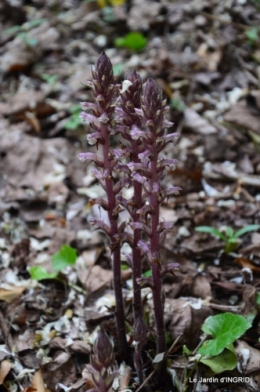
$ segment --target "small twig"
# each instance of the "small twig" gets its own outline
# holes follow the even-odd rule
[[[150,378],[159,370],[155,368],[150,374],[139,387],[136,391],[136,392],[140,392],[143,387],[150,379]],[[167,351],[165,354],[164,359],[165,359],[169,356],[171,352],[178,342],[181,337],[181,335],[177,337],[171,346]]]

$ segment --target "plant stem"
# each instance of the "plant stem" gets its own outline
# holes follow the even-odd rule
[[[157,182],[158,178],[157,170],[158,153],[153,156],[153,160],[151,163],[151,171],[152,175],[150,184],[151,184],[150,204],[153,210],[152,217],[152,231],[150,243],[151,251],[151,255],[158,255],[158,259],[152,262],[153,290],[153,299],[155,319],[157,335],[156,337],[157,345],[157,353],[165,352],[166,348],[165,330],[163,317],[164,309],[163,305],[162,296],[160,266],[159,252],[160,250],[159,238],[159,234],[157,230],[159,222],[159,211],[160,205],[157,193],[152,193],[153,184]]]
[[[108,215],[110,223],[110,234],[112,258],[113,281],[116,301],[116,319],[117,331],[120,355],[123,360],[127,360],[127,353],[128,349],[127,345],[124,318],[124,304],[122,291],[121,272],[121,265],[120,242],[115,236],[118,234],[118,222],[117,224],[118,215],[115,211],[117,205],[116,201],[116,197],[113,189],[114,183],[112,172],[113,169],[110,155],[109,130],[106,124],[101,124],[101,131],[104,139],[103,150],[104,168],[108,171],[108,175],[105,181],[108,204]]]
[[[141,238],[141,229],[134,229],[133,244],[132,256],[133,268],[133,287],[134,293],[133,291],[134,314],[134,320],[136,320],[140,317],[142,317],[142,309],[141,290],[140,286],[137,282],[139,277],[140,279],[142,271],[141,256],[141,252],[138,246],[138,242]],[[135,205],[133,216],[133,221],[136,222],[139,220],[139,216],[136,211],[142,207],[142,186],[138,181],[134,181],[133,185],[134,189]]]

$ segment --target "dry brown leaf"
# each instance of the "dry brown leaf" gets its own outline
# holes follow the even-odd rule
[[[188,108],[186,108],[184,112],[184,126],[199,134],[206,135],[213,134],[217,132],[216,128],[213,126],[205,119],[192,109]]]
[[[260,267],[259,267],[255,265],[249,260],[243,257],[238,257],[240,258],[237,258],[233,261],[244,268],[249,268],[253,271],[256,272],[260,272]]]
[[[36,371],[33,377],[32,383],[32,387],[36,389],[37,391],[38,392],[46,392],[42,375],[42,373],[41,369],[40,369]]]
[[[238,340],[237,345],[235,349],[239,359],[240,364],[242,362],[243,364],[243,355],[245,352],[245,350],[248,350],[250,354],[248,360],[242,370],[245,375],[250,374],[255,371],[259,371],[260,357],[260,351],[250,346],[245,342],[240,340]]]
[[[6,360],[5,360],[1,362],[0,367],[0,384],[1,386],[4,382],[5,378],[8,374],[10,371],[12,367],[12,363]]]
[[[105,288],[105,287],[110,285],[112,281],[112,271],[103,269],[103,268],[97,265],[95,265],[89,270],[91,271],[81,271],[79,277],[81,281],[85,286],[88,292],[91,293],[99,290]]]
[[[32,388],[31,386],[26,388],[22,391],[20,392],[32,392],[37,391],[37,389],[33,387]]]
[[[192,295],[199,298],[206,299],[207,297],[211,297],[212,293],[211,292],[211,287],[209,281],[207,277],[202,275],[197,275],[193,281],[192,288]]]
[[[194,309],[187,300],[183,299],[166,299],[165,304],[168,311],[169,318],[170,324],[168,328],[173,340],[174,340],[181,335],[181,343],[185,343],[191,348],[195,347],[199,340],[200,332],[200,328],[205,320],[208,316],[212,315],[212,310],[207,306],[200,305],[202,306],[200,308]]]
[[[0,300],[2,300],[8,303],[12,302],[14,299],[20,297],[22,293],[23,293],[26,288],[27,287],[17,287],[13,286],[11,290],[7,290],[3,289],[0,288]]]
[[[239,102],[232,106],[230,110],[224,115],[224,120],[229,123],[236,124],[234,125],[240,126],[248,130],[250,130],[258,134],[260,133],[259,126],[259,116],[252,114],[249,109],[244,99],[243,101]]]

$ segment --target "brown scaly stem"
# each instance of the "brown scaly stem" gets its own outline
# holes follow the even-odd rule
[[[133,262],[133,287],[134,293],[133,291],[134,307],[134,320],[138,320],[138,317],[142,317],[142,310],[141,289],[139,283],[138,285],[138,280],[141,276],[142,272],[141,256],[141,252],[138,246],[138,243],[141,238],[141,233],[142,233],[140,229],[134,229],[133,248],[132,254]],[[133,219],[135,222],[138,221],[139,217],[136,211],[142,207],[142,188],[141,184],[134,180],[133,188],[134,187],[135,202],[136,206],[133,215]]]
[[[161,275],[160,266],[161,261],[159,258],[152,263],[153,291],[152,289],[153,294],[154,312],[156,327],[156,341],[157,353],[161,353],[166,350],[166,346],[165,331],[163,315],[164,313],[164,309],[162,297],[161,279]],[[151,192],[150,199],[150,204],[153,211],[151,219],[152,228],[152,232],[150,242],[151,253],[159,256],[160,247],[159,238],[159,234],[157,230],[159,223],[159,211],[160,205],[157,194]],[[154,183],[158,182],[156,166],[157,166],[158,155],[154,155],[151,167],[152,176],[150,184],[152,190]]]
[[[109,131],[106,124],[101,124],[101,132],[104,140],[103,149],[104,168],[108,171],[105,181],[108,204],[108,215],[110,223],[110,238],[111,242],[110,246],[112,254],[113,283],[114,287],[116,302],[116,320],[118,340],[119,344],[120,356],[123,360],[127,361],[127,353],[128,349],[127,345],[124,318],[124,304],[122,291],[121,270],[121,256],[120,251],[121,241],[115,237],[119,234],[118,225],[118,215],[116,212],[117,203],[114,189],[113,171],[111,163],[110,145],[109,136]]]

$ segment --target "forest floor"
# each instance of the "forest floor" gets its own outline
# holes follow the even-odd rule
[[[85,368],[98,327],[101,323],[115,340],[114,309],[115,302],[112,285],[112,274],[105,235],[91,228],[89,218],[100,214],[99,208],[91,208],[90,198],[100,196],[102,191],[91,175],[91,167],[82,164],[77,158],[78,153],[87,150],[86,128],[79,123],[80,102],[91,100],[91,91],[85,86],[100,52],[105,49],[120,80],[135,68],[144,79],[152,76],[162,89],[170,107],[169,119],[174,122],[173,132],[179,132],[178,144],[167,147],[167,156],[178,159],[177,170],[168,172],[167,181],[183,189],[178,196],[171,197],[161,209],[161,218],[175,224],[175,232],[167,237],[162,255],[164,263],[175,262],[181,264],[176,276],[167,275],[163,282],[165,297],[165,320],[169,344],[180,338],[169,357],[170,366],[183,387],[178,391],[234,391],[238,392],[260,390],[260,345],[259,341],[260,317],[260,230],[249,231],[239,237],[232,249],[225,250],[225,243],[215,235],[194,231],[197,226],[211,226],[232,237],[232,232],[260,222],[260,0],[133,1],[114,7],[117,1],[41,0],[2,0],[0,6],[0,83],[1,87],[0,120],[0,390],[19,391],[53,391],[84,391],[92,385]],[[207,317],[226,312],[252,317],[253,325],[234,345],[239,359],[237,368],[216,375],[205,365],[191,366],[182,352],[184,343],[190,350],[196,350],[202,335],[201,326]],[[77,250],[77,262],[59,272],[59,279],[37,279],[28,272],[31,267],[41,267],[52,273],[52,257],[63,245],[67,245]],[[131,269],[122,270],[126,310],[129,316],[132,302]],[[132,366],[123,368],[120,389],[136,390],[136,374]],[[142,32],[140,48],[123,47],[125,35],[131,32]],[[144,305],[153,327],[149,288],[144,294]],[[212,382],[206,381],[192,382],[193,378],[207,377],[218,377]],[[247,378],[238,382],[221,380],[222,376]],[[147,377],[152,372],[149,356],[144,364]]]

